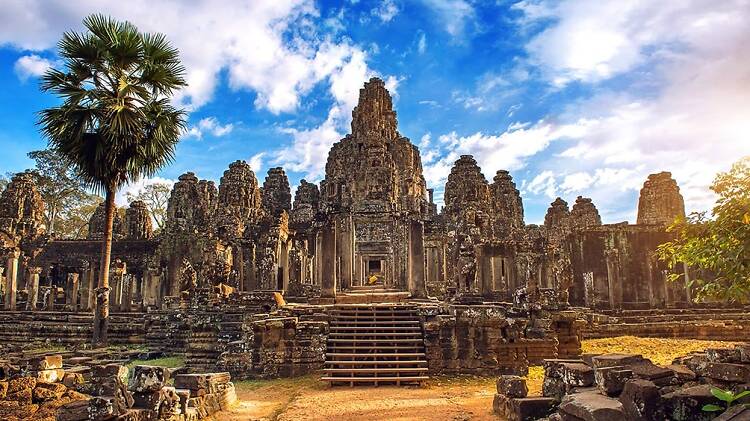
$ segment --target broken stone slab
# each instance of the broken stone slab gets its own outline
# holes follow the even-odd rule
[[[643,379],[633,379],[627,381],[618,399],[622,403],[624,411],[629,421],[649,421],[657,419],[657,414],[660,408],[660,394],[659,389],[653,382]]]
[[[525,398],[528,393],[528,388],[525,379],[519,376],[508,375],[504,375],[499,377],[496,383],[497,393],[505,395],[511,398]]]
[[[40,370],[32,373],[39,381],[48,383],[52,383],[62,381],[66,372],[62,369],[48,369],[46,370]]]
[[[750,365],[727,363],[718,363],[708,362],[697,374],[713,379],[730,382],[743,383],[750,383]]]
[[[65,385],[58,383],[50,383],[38,382],[33,392],[33,398],[35,402],[60,399],[67,391],[67,387]]]
[[[594,384],[595,378],[594,373],[594,369],[583,363],[562,363],[560,365],[562,369],[562,378],[564,382],[569,388],[576,387],[588,387]]]
[[[37,371],[55,369],[61,369],[63,366],[63,362],[62,355],[58,354],[52,355],[38,356],[30,358],[28,362],[28,366],[30,370]]]
[[[8,389],[8,382],[6,381],[0,381],[0,399],[4,399],[7,393]]]
[[[715,414],[702,411],[702,407],[707,404],[721,404],[710,392],[711,386],[706,384],[679,389],[673,392],[662,395],[662,399],[664,406],[664,416],[675,421],[709,421]]]
[[[709,362],[716,363],[742,363],[741,350],[738,348],[709,348],[704,351]]]
[[[626,367],[633,372],[634,377],[652,381],[659,386],[670,384],[674,374],[672,370],[653,364],[648,358],[643,360],[629,365]]]
[[[119,364],[107,364],[103,365],[92,366],[92,379],[102,378],[119,377],[122,381],[126,383],[128,378],[128,369],[126,366]]]
[[[696,379],[696,374],[691,369],[684,365],[678,364],[670,364],[665,367],[673,372],[673,375],[677,382],[682,383]]]
[[[614,396],[620,393],[624,386],[625,382],[633,377],[633,371],[624,366],[614,366],[610,367],[606,367],[595,369],[595,379],[598,389],[603,393],[609,396]]]
[[[496,394],[493,403],[493,409],[496,414],[500,415],[500,418],[509,421],[531,421],[546,417],[554,410],[556,402],[554,398],[538,397],[512,398],[503,394]]]
[[[603,354],[592,358],[592,363],[595,369],[618,366],[626,366],[641,362],[645,359],[639,354]]]
[[[89,421],[89,413],[90,399],[84,399],[82,400],[78,400],[65,404],[58,408],[56,415],[56,421]]]
[[[725,411],[720,415],[711,421],[745,421],[750,420],[750,408],[744,405],[734,405]]]
[[[607,397],[596,391],[586,391],[565,396],[559,408],[560,411],[585,421],[602,421],[625,420],[625,415],[622,404],[618,400]],[[564,415],[561,418],[566,419]]]
[[[155,392],[167,385],[170,378],[170,372],[168,368],[155,366],[138,365],[133,368],[133,374],[128,385],[128,389],[133,392],[143,393],[144,392]]]

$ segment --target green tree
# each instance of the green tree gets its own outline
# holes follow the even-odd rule
[[[693,213],[686,218],[675,222],[669,229],[677,235],[675,239],[659,246],[657,253],[662,260],[667,262],[669,269],[675,269],[681,262],[696,270],[698,276],[687,281],[696,286],[696,300],[710,299],[730,302],[747,303],[750,299],[750,157],[745,157],[733,165],[730,171],[718,174],[710,188],[719,196],[709,218],[706,212]],[[681,279],[684,275],[680,273],[671,273],[669,279],[675,281]]]
[[[161,229],[166,213],[168,201],[171,193],[171,185],[161,182],[146,185],[135,194],[129,192],[125,195],[129,203],[136,200],[143,201],[146,205],[153,219],[157,226],[157,231]]]
[[[61,99],[61,105],[40,111],[39,124],[52,149],[69,161],[86,186],[105,195],[106,222],[101,254],[94,324],[93,345],[107,345],[109,306],[108,298],[113,219],[115,210],[115,194],[127,182],[154,175],[159,169],[173,159],[175,146],[185,128],[185,114],[171,105],[169,101],[174,92],[184,86],[184,68],[179,61],[178,52],[163,35],[142,33],[132,24],[100,15],[93,15],[84,19],[85,32],[66,32],[58,44],[59,55],[64,64],[64,70],[49,69],[42,78],[42,91],[54,93]]]
[[[35,161],[35,168],[30,172],[34,175],[37,187],[45,203],[45,222],[48,232],[56,234],[56,223],[61,216],[78,207],[89,195],[83,182],[75,173],[72,165],[56,151],[51,149],[28,152],[29,157]]]
[[[66,207],[59,216],[55,231],[57,238],[73,239],[86,238],[88,234],[88,224],[91,217],[99,205],[102,201],[102,197],[91,194],[87,194]]]

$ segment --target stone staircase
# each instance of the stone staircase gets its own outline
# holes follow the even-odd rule
[[[423,330],[415,309],[409,305],[389,304],[375,304],[365,305],[336,305],[331,309],[330,332],[327,343],[326,363],[322,380],[333,384],[348,384],[352,387],[356,384],[419,384],[428,379]]]
[[[407,301],[410,297],[410,293],[397,289],[387,288],[381,283],[376,283],[371,285],[365,285],[351,286],[343,292],[336,295],[335,304],[361,304],[384,303],[398,303]]]

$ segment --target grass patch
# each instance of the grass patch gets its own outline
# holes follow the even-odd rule
[[[134,360],[127,364],[127,367],[130,369],[137,365],[146,365],[164,367],[171,368],[175,368],[184,366],[185,359],[181,356],[172,356],[170,357],[166,357],[148,360]]]
[[[314,374],[290,378],[267,379],[257,379],[243,380],[234,382],[235,387],[238,392],[255,390],[266,387],[271,388],[282,388],[292,390],[304,388],[321,388],[326,385],[319,380],[319,374]]]

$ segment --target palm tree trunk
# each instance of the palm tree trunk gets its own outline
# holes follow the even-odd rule
[[[115,207],[115,187],[108,187],[106,192],[105,207],[105,224],[104,237],[102,243],[100,266],[98,282],[98,287],[96,291],[96,307],[94,313],[94,324],[92,345],[96,346],[105,346],[109,343],[107,336],[109,312],[109,280],[113,226]]]

